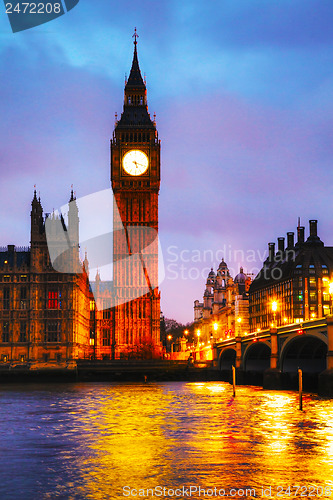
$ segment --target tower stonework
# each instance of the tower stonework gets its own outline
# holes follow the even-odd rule
[[[129,77],[125,84],[123,113],[116,123],[111,142],[111,183],[115,199],[113,245],[113,275],[115,296],[114,321],[116,351],[118,356],[134,354],[150,346],[152,355],[160,350],[160,293],[158,289],[158,196],[160,184],[160,143],[155,123],[148,113],[146,85],[142,77],[138,62],[136,34],[135,35],[133,61]]]

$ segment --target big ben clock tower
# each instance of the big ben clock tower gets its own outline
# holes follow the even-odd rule
[[[114,323],[116,351],[119,355],[128,353],[147,352],[147,348],[151,350],[158,350],[160,346],[160,294],[158,290],[158,196],[160,184],[160,144],[155,122],[151,120],[148,110],[146,86],[139,67],[137,51],[137,34],[135,29],[134,40],[134,54],[130,74],[125,84],[124,105],[120,120],[116,122],[111,143],[111,182],[115,200],[114,215],[113,252],[113,275],[115,296]]]

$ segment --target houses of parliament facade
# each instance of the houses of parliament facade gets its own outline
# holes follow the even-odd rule
[[[9,245],[0,249],[0,362],[14,365],[27,364],[31,367],[48,366],[69,366],[79,359],[113,359],[123,357],[151,357],[160,355],[160,293],[158,289],[158,256],[157,239],[152,238],[149,230],[158,233],[158,198],[160,183],[160,143],[155,123],[148,113],[146,86],[139,67],[137,51],[137,36],[135,32],[133,62],[125,88],[123,112],[116,124],[111,142],[111,182],[118,218],[114,217],[113,232],[113,277],[112,292],[104,286],[98,275],[89,278],[89,255],[81,262],[79,255],[79,214],[73,190],[70,195],[68,223],[61,221],[64,230],[70,241],[76,242],[64,256],[74,272],[62,272],[56,271],[50,258],[46,227],[49,216],[44,216],[41,198],[34,192],[31,208],[31,236],[30,247],[25,248]],[[99,308],[99,303],[106,298],[111,299],[109,308]],[[141,264],[141,273],[130,262],[136,256]],[[148,246],[149,254],[143,252]],[[138,228],[147,230],[139,232]]]

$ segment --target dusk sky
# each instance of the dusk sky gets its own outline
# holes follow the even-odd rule
[[[166,275],[161,287],[163,314],[185,323],[193,320],[193,300],[202,298],[206,277],[211,266],[216,269],[223,255],[234,277],[242,264],[246,271],[256,273],[267,250],[267,243],[296,230],[298,216],[308,237],[308,219],[318,219],[318,233],[326,245],[333,246],[332,190],[333,186],[333,0],[230,0],[206,1],[188,0],[96,1],[81,0],[73,10],[51,22],[29,30],[13,34],[2,2],[0,9],[0,68],[1,137],[0,158],[0,245],[28,245],[30,237],[30,211],[35,183],[46,213],[68,202],[72,183],[78,198],[110,187],[109,144],[114,125],[114,114],[122,111],[125,72],[129,74],[133,53],[132,33],[137,26],[139,63],[147,78],[149,112],[157,114],[157,126],[162,145],[160,208],[160,232]]]

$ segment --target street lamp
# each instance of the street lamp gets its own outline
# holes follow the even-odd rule
[[[241,329],[241,324],[242,318],[240,317],[237,318],[238,328],[238,335],[240,335]]]
[[[199,340],[201,333],[200,329],[199,328],[196,333],[198,338],[198,346],[199,344]]]
[[[273,326],[277,326],[276,323],[276,313],[278,306],[278,305],[277,301],[273,301],[271,305],[272,310],[273,314]]]
[[[329,285],[330,302],[330,312],[332,315],[332,306],[333,290],[333,282],[330,282]]]
[[[218,323],[214,322],[213,325],[213,327],[214,333],[212,333],[210,338],[211,342],[212,343],[216,342],[218,326]]]

